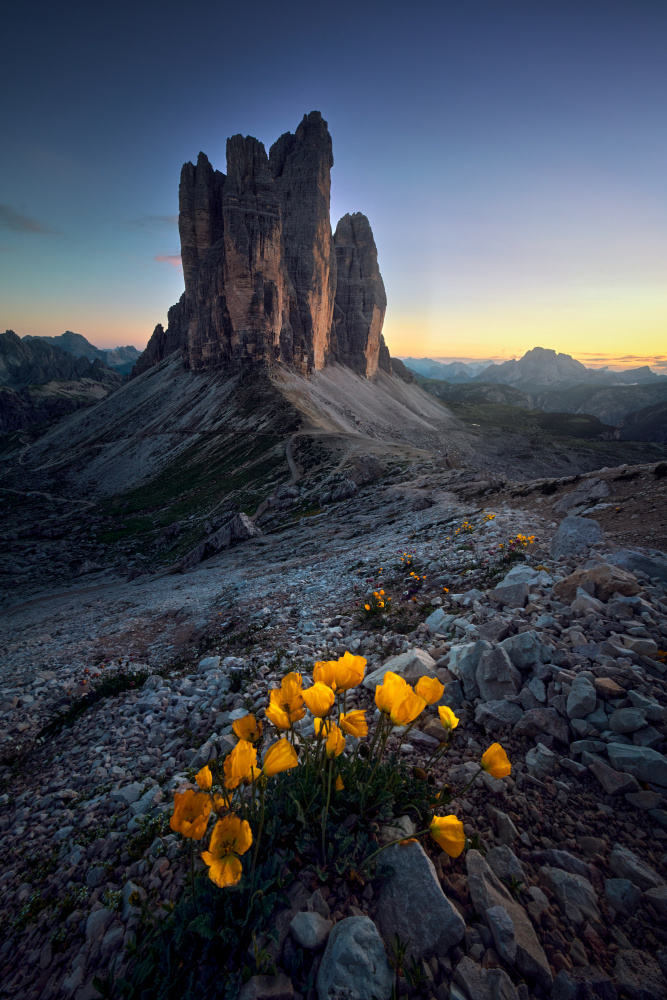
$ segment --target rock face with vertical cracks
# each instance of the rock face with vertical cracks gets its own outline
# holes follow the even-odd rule
[[[322,368],[331,358],[370,378],[380,367],[391,374],[391,361],[381,333],[387,300],[377,261],[377,252],[368,220],[359,213],[343,217],[333,238],[329,216],[332,145],[326,122],[315,111],[305,116],[294,134],[285,133],[272,145],[268,157],[262,143],[252,137],[234,136],[227,141],[227,175],[215,170],[202,152],[195,164],[184,164],[179,191],[179,228],[185,291],[178,303],[170,309],[166,331],[159,323],[132,374],[137,375],[180,348],[185,365],[193,369],[217,368],[234,370],[247,365],[288,364],[303,374]]]

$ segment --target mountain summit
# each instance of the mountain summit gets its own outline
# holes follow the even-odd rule
[[[227,140],[227,174],[214,170],[205,154],[200,152],[196,166],[189,162],[182,167],[179,191],[179,228],[185,290],[178,303],[169,310],[167,331],[158,325],[133,373],[137,375],[180,348],[185,366],[195,370],[217,368],[232,371],[244,366],[283,362],[302,374],[322,369],[328,360],[338,361],[368,378],[380,368],[391,374],[391,361],[381,333],[387,300],[377,261],[377,252],[368,218],[358,213],[342,217],[333,236],[330,221],[330,172],[333,162],[331,135],[319,111],[305,115],[294,134],[285,133],[271,146],[268,156],[262,143],[253,137],[236,135]]]

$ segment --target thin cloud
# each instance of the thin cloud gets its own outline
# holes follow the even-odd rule
[[[0,228],[18,232],[40,234],[55,234],[57,231],[46,225],[38,221],[20,213],[7,204],[0,203]]]
[[[164,226],[176,226],[178,223],[178,215],[157,215],[147,214],[132,220],[127,220],[123,223],[126,228],[135,229],[151,229],[160,228]]]
[[[182,263],[180,254],[163,254],[155,256],[154,260],[158,262],[164,262],[169,263],[173,267],[179,269],[182,267]]]

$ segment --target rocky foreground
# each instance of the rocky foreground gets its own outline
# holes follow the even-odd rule
[[[184,888],[188,855],[167,824],[174,790],[208,760],[232,748],[231,723],[251,709],[261,717],[272,688],[290,668],[308,675],[314,661],[350,650],[368,657],[367,676],[354,701],[372,720],[374,686],[388,668],[412,680],[435,675],[446,685],[443,699],[461,718],[441,775],[458,789],[476,772],[480,751],[498,739],[514,765],[510,778],[480,777],[454,805],[474,845],[454,862],[431,843],[387,850],[394,875],[355,886],[333,877],[323,886],[305,872],[288,888],[289,905],[275,913],[277,975],[256,975],[243,987],[242,998],[389,998],[395,976],[388,960],[396,933],[408,946],[411,972],[399,977],[399,992],[441,1000],[623,997],[638,1000],[667,997],[667,665],[667,558],[659,552],[615,547],[585,510],[596,501],[580,492],[555,530],[535,511],[453,504],[448,518],[428,510],[394,515],[396,523],[362,545],[351,540],[322,571],[326,591],[302,568],[285,568],[281,587],[250,577],[246,594],[219,606],[220,629],[178,660],[91,662],[82,639],[78,655],[58,656],[53,635],[16,653],[19,680],[5,677],[1,698],[3,754],[0,826],[2,833],[2,993],[8,997],[88,999],[125,973],[128,946],[143,934],[142,906],[177,900]],[[423,765],[444,736],[434,707],[406,742],[392,736],[394,750],[412,764]],[[392,598],[390,614],[363,612],[375,589]],[[396,818],[397,829],[412,833],[410,817]]]

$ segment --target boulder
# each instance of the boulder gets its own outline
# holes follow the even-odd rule
[[[317,976],[317,988],[318,1000],[372,1000],[373,996],[379,1000],[389,1000],[394,982],[394,974],[389,964],[383,942],[373,921],[365,916],[352,916],[339,921],[331,931]]]
[[[560,497],[553,506],[554,513],[562,513],[578,507],[588,506],[600,499],[609,495],[609,488],[606,482],[597,477],[592,477],[582,481],[570,492]]]
[[[632,949],[620,950],[616,958],[614,973],[619,988],[623,995],[632,1000],[667,1000],[667,984],[663,976],[659,965],[655,958],[643,951]]]
[[[501,583],[499,586],[488,592],[489,599],[503,606],[514,608],[524,607],[527,603],[530,590],[528,583]]]
[[[580,568],[556,583],[553,588],[553,595],[564,604],[568,604],[573,601],[579,588],[587,590],[589,584],[593,586],[593,596],[606,603],[616,592],[626,596],[632,596],[640,592],[640,588],[634,575],[612,564],[605,562],[601,562],[592,568]]]
[[[652,748],[616,743],[609,743],[607,747],[608,756],[612,765],[616,770],[628,772],[633,775],[640,781],[651,783],[667,788],[667,757]]]
[[[633,916],[641,902],[642,892],[631,880],[624,878],[605,879],[605,898],[608,905],[618,912],[626,916]]]
[[[514,727],[514,733],[535,737],[544,734],[552,735],[557,741],[564,744],[569,742],[569,726],[566,720],[561,717],[555,709],[541,707],[528,710]]]
[[[525,881],[525,873],[521,863],[509,846],[504,843],[491,849],[487,854],[485,860],[497,877],[504,882],[509,882],[513,877],[519,881]]]
[[[507,653],[514,666],[520,671],[529,670],[537,664],[551,661],[551,647],[541,641],[537,633],[533,631],[526,631],[506,638],[500,643],[500,647]]]
[[[389,847],[384,853],[383,862],[393,868],[393,874],[383,882],[377,898],[376,923],[385,941],[390,942],[397,933],[403,941],[409,941],[408,954],[418,960],[444,954],[464,937],[466,924],[442,890],[433,865],[419,842],[411,843]]]
[[[485,728],[487,732],[494,733],[514,724],[522,717],[523,711],[520,706],[502,699],[479,704],[475,711],[475,722]]]
[[[550,991],[552,978],[548,960],[538,940],[530,919],[523,908],[512,896],[509,891],[497,877],[479,852],[475,850],[468,850],[466,857],[466,865],[470,895],[476,912],[483,916],[489,908],[500,905],[507,911],[513,923],[517,947],[515,966],[522,975],[538,982],[545,990]]]
[[[634,707],[618,708],[612,714],[609,719],[609,727],[611,731],[620,734],[625,734],[632,733],[646,726],[647,722],[646,716],[643,710]]]
[[[374,690],[377,684],[382,684],[385,673],[392,672],[402,676],[409,684],[415,684],[423,675],[432,678],[437,677],[436,668],[436,662],[426,651],[419,649],[414,649],[389,658],[381,667],[367,675],[362,682],[363,686],[370,690]]]
[[[203,560],[212,556],[234,544],[261,535],[261,531],[250,519],[245,513],[241,512],[232,515],[218,530],[210,535],[183,557],[180,565],[183,570],[191,569]]]
[[[325,918],[317,911],[303,911],[296,913],[290,924],[290,933],[298,945],[309,950],[314,950],[322,946],[326,941],[333,926],[333,921]]]
[[[499,968],[485,969],[465,955],[457,965],[454,975],[454,980],[465,992],[470,1000],[519,1000],[519,995],[512,981],[505,971]],[[456,995],[452,989],[450,993],[450,1000],[455,1000]]]
[[[582,763],[588,766],[589,771],[597,778],[607,795],[617,796],[639,791],[639,785],[635,777],[625,772],[619,772],[609,767],[604,761],[584,752],[582,756]]]
[[[465,697],[471,700],[479,696],[479,690],[476,679],[476,671],[481,657],[484,653],[492,650],[492,644],[485,640],[479,640],[475,642],[453,646],[449,652],[446,665],[451,674],[458,678],[463,687]]]
[[[600,920],[600,914],[597,901],[597,895],[591,883],[585,877],[561,869],[544,866],[539,869],[539,876],[540,882],[552,891],[560,907],[567,917],[575,924],[583,924],[586,919]]]
[[[667,885],[664,879],[633,852],[619,843],[615,843],[609,859],[609,866],[616,876],[630,881],[643,891]]]
[[[528,750],[525,756],[525,762],[528,773],[541,779],[549,778],[556,771],[558,764],[558,756],[539,742],[536,746]]]
[[[649,904],[653,907],[663,920],[667,918],[667,885],[649,889],[643,893],[643,900],[645,904]]]
[[[505,908],[501,904],[487,909],[485,916],[487,924],[493,936],[496,951],[503,961],[510,965],[514,963],[516,956],[517,944],[512,920]]]
[[[580,674],[576,676],[571,686],[570,692],[567,698],[567,714],[570,719],[583,719],[594,711],[597,703],[597,697],[595,687],[588,678]]]
[[[475,675],[481,698],[485,701],[494,701],[514,696],[521,690],[521,675],[501,645],[494,649],[484,652],[480,658]]]
[[[565,556],[585,554],[590,547],[604,540],[604,533],[596,520],[575,516],[566,516],[561,522],[552,539],[550,549],[551,556],[555,559]]]
[[[648,554],[626,549],[621,549],[606,557],[606,561],[633,574],[641,573],[649,578],[659,578],[663,584],[667,582],[667,558],[664,552],[650,549]]]
[[[562,969],[555,978],[551,996],[551,1000],[617,1000],[618,995],[615,985],[609,977],[594,966],[589,966],[581,968],[576,967],[571,970]]]

